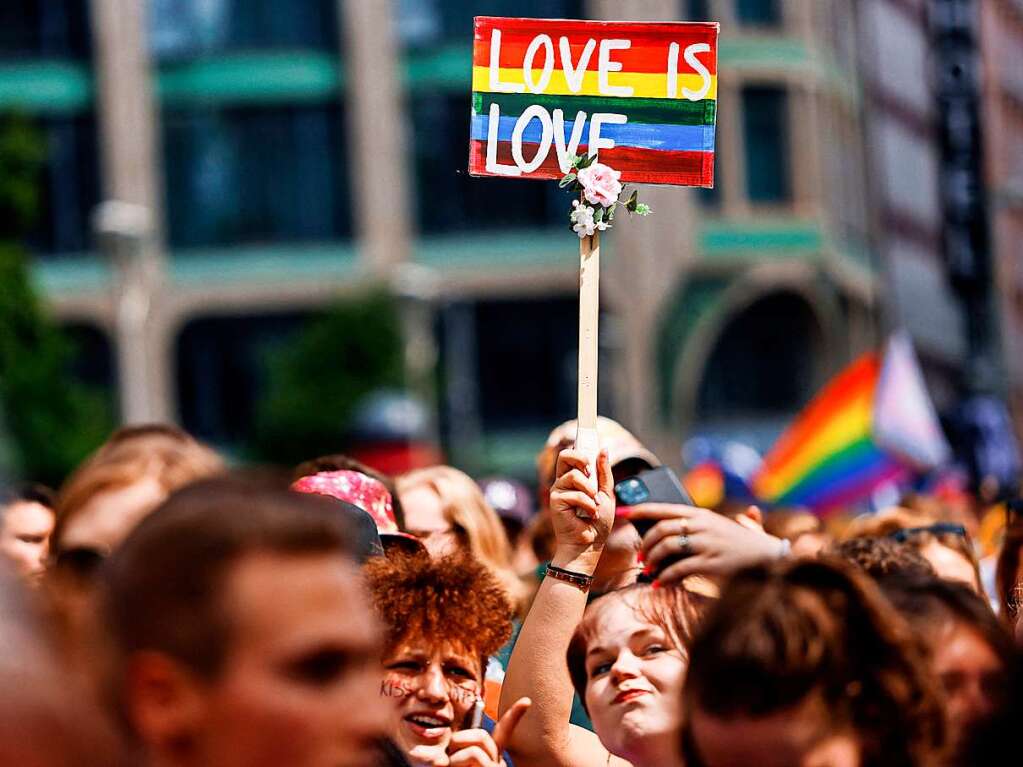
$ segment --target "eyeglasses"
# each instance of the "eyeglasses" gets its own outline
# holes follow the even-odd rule
[[[889,534],[888,537],[900,543],[905,542],[915,535],[928,533],[934,535],[950,534],[959,536],[965,539],[967,536],[967,532],[964,526],[953,523],[938,523],[933,525],[920,527],[908,528],[897,530]]]

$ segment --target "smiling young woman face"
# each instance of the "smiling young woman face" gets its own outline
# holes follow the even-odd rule
[[[465,727],[471,710],[482,688],[482,660],[452,646],[433,644],[424,638],[410,639],[400,643],[384,661],[385,675],[381,693],[394,700],[396,707],[395,739],[401,750],[408,755],[423,758],[430,752],[444,753],[454,732]]]
[[[599,611],[593,617],[591,640],[587,643],[585,659],[586,675],[585,702],[596,732],[605,746],[612,753],[636,762],[637,753],[650,751],[654,741],[677,739],[681,721],[681,693],[686,667],[685,657],[662,627],[644,619],[636,603],[639,591],[627,591],[619,595],[605,597],[590,609]]]

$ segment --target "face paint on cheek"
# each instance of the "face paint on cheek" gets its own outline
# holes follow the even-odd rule
[[[413,694],[414,690],[411,684],[406,680],[394,677],[386,677],[381,683],[380,696],[397,699],[403,699]]]

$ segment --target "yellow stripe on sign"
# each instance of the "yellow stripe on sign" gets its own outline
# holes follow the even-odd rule
[[[632,98],[672,98],[668,92],[667,75],[656,73],[610,72],[607,76],[607,84],[612,87],[632,87]],[[584,74],[580,90],[576,92],[570,89],[563,70],[554,70],[549,82],[542,92],[547,95],[611,96],[613,93],[602,93],[598,86],[598,72],[589,70]],[[683,98],[683,88],[698,93],[706,84],[702,76],[689,73],[680,73],[677,77],[678,92],[674,97]],[[476,92],[496,92],[490,88],[490,67],[474,66],[473,72],[472,90]],[[521,68],[500,68],[499,81],[503,83],[525,85],[524,73]],[[717,99],[717,75],[710,75],[710,88],[702,98]],[[541,80],[542,70],[534,69],[532,73],[532,81],[538,84]]]

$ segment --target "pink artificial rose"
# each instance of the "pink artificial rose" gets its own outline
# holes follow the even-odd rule
[[[618,180],[621,174],[610,167],[601,163],[596,162],[591,165],[578,171],[577,176],[578,182],[582,185],[585,199],[591,204],[609,207],[618,199],[622,189],[622,185]]]

